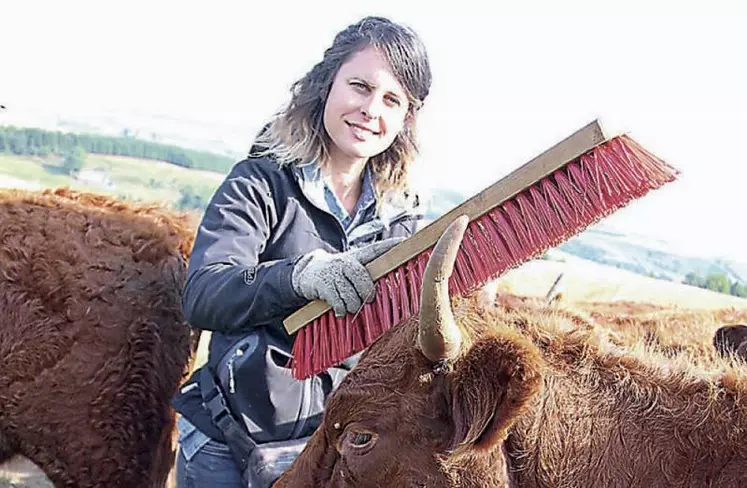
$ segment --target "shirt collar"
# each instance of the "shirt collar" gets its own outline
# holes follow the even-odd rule
[[[378,214],[370,223],[383,229],[388,228],[392,222],[406,215],[410,215],[417,219],[423,218],[422,207],[418,204],[417,197],[409,197],[396,192],[385,196],[381,203]],[[326,186],[322,177],[321,167],[315,161],[293,165],[293,171],[303,191],[317,206],[334,214],[334,209],[327,203],[325,191]],[[345,210],[341,208],[343,215],[337,214],[346,229],[351,233],[366,220],[363,216],[370,215],[370,207],[376,205],[378,200],[374,185],[375,176],[370,164],[366,164],[364,172],[361,195],[355,208],[353,216],[349,216]]]
[[[363,175],[361,194],[352,215],[348,214],[334,194],[332,190],[323,179],[321,167],[315,160],[307,163],[294,165],[294,173],[304,192],[317,206],[337,216],[346,228],[351,224],[359,223],[368,212],[371,207],[376,205],[377,199],[374,184],[374,176],[370,165],[366,164]]]

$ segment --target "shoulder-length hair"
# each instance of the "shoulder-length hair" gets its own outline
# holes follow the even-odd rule
[[[387,150],[369,159],[374,172],[376,191],[379,196],[394,190],[408,190],[408,170],[418,153],[416,134],[416,116],[429,92],[432,78],[428,57],[422,41],[410,28],[381,17],[367,17],[337,34],[331,47],[326,50],[322,60],[303,77],[292,85],[290,102],[272,118],[255,141],[256,155],[270,154],[282,165],[303,163],[315,160],[323,164],[329,153],[330,139],[324,127],[323,116],[326,101],[336,75],[342,65],[354,54],[369,46],[376,48],[387,60],[396,78],[406,91],[409,101],[409,107],[404,127]]]

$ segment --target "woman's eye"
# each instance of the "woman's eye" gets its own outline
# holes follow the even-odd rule
[[[351,82],[351,85],[355,87],[357,89],[367,91],[368,87],[366,84],[359,82]]]
[[[394,97],[388,97],[387,99],[391,105],[399,106],[400,104],[400,100]]]
[[[351,443],[356,446],[362,446],[370,442],[372,438],[372,435],[367,433],[355,433],[352,438]]]

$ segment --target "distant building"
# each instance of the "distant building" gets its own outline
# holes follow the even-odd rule
[[[107,170],[101,168],[87,169],[84,168],[75,174],[74,179],[83,184],[91,186],[98,186],[110,189],[114,188],[115,185],[109,176]]]

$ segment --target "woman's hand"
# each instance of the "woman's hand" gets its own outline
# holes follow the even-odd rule
[[[345,252],[332,254],[320,249],[307,254],[298,261],[292,273],[292,286],[298,294],[310,300],[321,299],[329,304],[337,317],[343,317],[346,312],[353,313],[357,312],[366,300],[372,301],[374,297],[374,283],[365,265],[386,252],[405,238],[397,237],[377,242]]]

